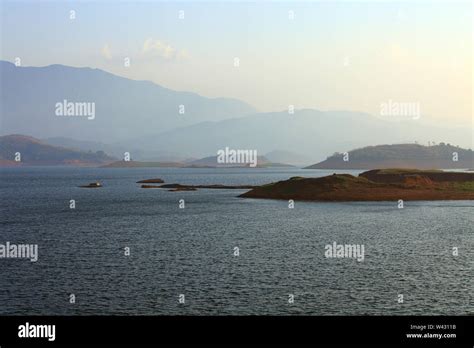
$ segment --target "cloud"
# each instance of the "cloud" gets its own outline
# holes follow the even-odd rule
[[[142,53],[146,55],[150,55],[160,57],[168,60],[179,59],[185,59],[189,58],[189,53],[185,50],[178,50],[167,43],[163,41],[159,40],[155,40],[152,38],[148,38],[143,45]]]
[[[189,52],[186,50],[180,50],[177,54],[177,58],[180,60],[186,60],[190,58]]]
[[[112,57],[111,51],[109,45],[107,43],[102,47],[101,51],[101,55],[105,58],[109,60],[113,58]]]

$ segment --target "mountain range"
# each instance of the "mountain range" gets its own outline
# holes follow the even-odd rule
[[[210,156],[199,159],[191,159],[183,161],[137,161],[133,159],[129,161],[107,155],[104,151],[83,151],[49,144],[44,141],[26,135],[9,135],[0,137],[0,166],[35,165],[66,165],[99,166],[114,168],[135,167],[194,167],[198,168],[215,167],[246,167],[250,165],[243,163],[219,163],[217,156]],[[368,169],[375,168],[450,169],[463,169],[474,168],[474,152],[470,149],[465,149],[445,143],[441,143],[437,145],[427,146],[416,144],[400,144],[371,146],[353,150],[345,153],[336,153],[319,163],[306,167],[306,169]],[[283,151],[273,151],[263,156],[257,156],[256,164],[258,168],[279,167],[289,167],[290,165],[282,160],[294,154]],[[20,159],[16,159],[19,153]]]
[[[93,142],[78,142],[78,145],[86,147],[86,151],[76,148],[69,148],[48,143],[45,141],[30,136],[13,134],[15,135],[0,136],[0,166],[37,165],[67,165],[98,166],[110,168],[155,167],[245,167],[249,166],[245,164],[220,164],[217,160],[217,156],[212,156],[199,159],[189,159],[181,161],[154,161],[150,162],[133,160],[125,161],[118,156],[118,158],[107,155],[103,150],[94,151],[92,147]],[[280,163],[276,163],[269,161],[265,156],[257,156],[257,167],[289,167],[289,165]],[[57,141],[63,143],[64,141],[60,139]],[[19,154],[18,160],[16,159]]]
[[[0,135],[15,134],[26,134],[42,139],[51,144],[83,151],[103,151],[120,159],[126,151],[137,161],[183,161],[215,155],[218,150],[225,148],[256,150],[260,156],[281,149],[299,158],[291,162],[282,159],[282,153],[276,161],[293,164],[307,164],[323,160],[331,153],[347,151],[375,144],[394,143],[407,143],[450,142],[466,148],[472,148],[473,132],[472,127],[456,127],[448,125],[432,125],[425,123],[423,119],[398,121],[374,116],[366,113],[349,111],[324,111],[312,109],[296,109],[293,114],[287,111],[273,112],[260,112],[245,102],[228,98],[207,98],[194,93],[174,91],[149,81],[138,81],[125,78],[97,69],[53,65],[42,67],[18,67],[11,63],[0,60],[1,90],[1,112]],[[55,106],[66,101],[73,103],[94,103],[95,118],[57,116]],[[180,105],[184,106],[184,113],[179,113]]]
[[[146,135],[154,135],[161,132],[205,121],[221,120],[244,115],[256,112],[255,108],[239,100],[227,98],[206,98],[194,93],[176,91],[160,86],[149,81],[138,81],[125,78],[97,69],[72,67],[61,65],[52,65],[44,67],[18,67],[6,61],[0,61],[2,115],[1,134],[30,134],[38,138],[62,137],[109,143]],[[77,103],[95,103],[95,119],[84,117],[57,117],[56,112],[56,104],[65,101]],[[184,108],[180,114],[181,104]]]
[[[314,161],[325,159],[328,154],[376,144],[393,143],[412,143],[416,140],[424,144],[430,141],[442,142],[451,139],[459,139],[459,145],[467,147],[472,146],[472,130],[468,128],[442,128],[422,124],[417,121],[403,122],[392,122],[380,119],[368,114],[343,111],[321,111],[310,109],[303,109],[291,114],[285,112],[259,113],[245,117],[213,122],[205,122],[164,132],[156,136],[145,136],[128,141],[123,141],[125,145],[138,147],[142,149],[172,149],[179,153],[185,153],[193,158],[213,154],[227,146],[236,149],[254,149],[263,154],[278,149],[282,149],[308,157]]]

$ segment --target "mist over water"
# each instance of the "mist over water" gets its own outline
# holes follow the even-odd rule
[[[287,179],[293,176],[325,176],[335,171],[290,169],[226,169],[122,168],[118,169],[53,167],[21,168],[2,168],[0,174],[0,242],[38,244],[38,261],[0,258],[0,314],[65,315],[71,314],[216,315],[352,315],[361,314],[384,315],[404,314],[425,315],[457,315],[474,313],[472,272],[474,265],[474,201],[405,202],[405,209],[397,209],[397,202],[305,203],[296,201],[294,209],[289,209],[286,201],[244,199],[236,197],[245,190],[200,190],[189,192],[171,192],[159,189],[141,189],[138,180],[159,177],[167,183],[256,185]],[[324,257],[325,245],[333,243],[365,245],[365,257],[363,263],[353,259],[329,259]],[[100,180],[104,187],[99,189],[82,189],[77,186]],[[186,304],[178,304],[178,294],[185,294]],[[76,304],[69,304],[69,294],[76,294]],[[295,294],[295,303],[288,304],[288,294]],[[178,209],[179,199],[185,199],[185,209]],[[459,256],[452,256],[452,247],[459,247]],[[76,200],[76,209],[69,209],[70,199]],[[397,303],[398,294],[404,294],[404,304]],[[131,256],[124,256],[124,247],[130,247]],[[234,246],[239,248],[240,256],[233,256]]]

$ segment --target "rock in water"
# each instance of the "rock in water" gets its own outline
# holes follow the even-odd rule
[[[164,181],[160,178],[154,178],[152,179],[148,179],[137,181],[137,183],[164,183]]]
[[[98,188],[102,187],[101,183],[99,182],[93,182],[95,183],[90,183],[87,185],[80,186],[78,187],[85,188]]]

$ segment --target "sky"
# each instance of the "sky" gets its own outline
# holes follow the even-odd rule
[[[389,102],[418,103],[423,121],[442,121],[454,125],[472,124],[473,36],[471,1],[316,1],[312,2],[284,1],[274,2],[226,1],[222,2],[90,1],[1,1],[1,41],[0,59],[13,62],[18,56],[23,66],[44,66],[52,64],[99,68],[127,78],[151,81],[174,90],[191,91],[207,97],[230,97],[242,100],[262,111],[282,111],[293,105],[296,109],[305,108],[359,111],[380,115],[381,104]]]

